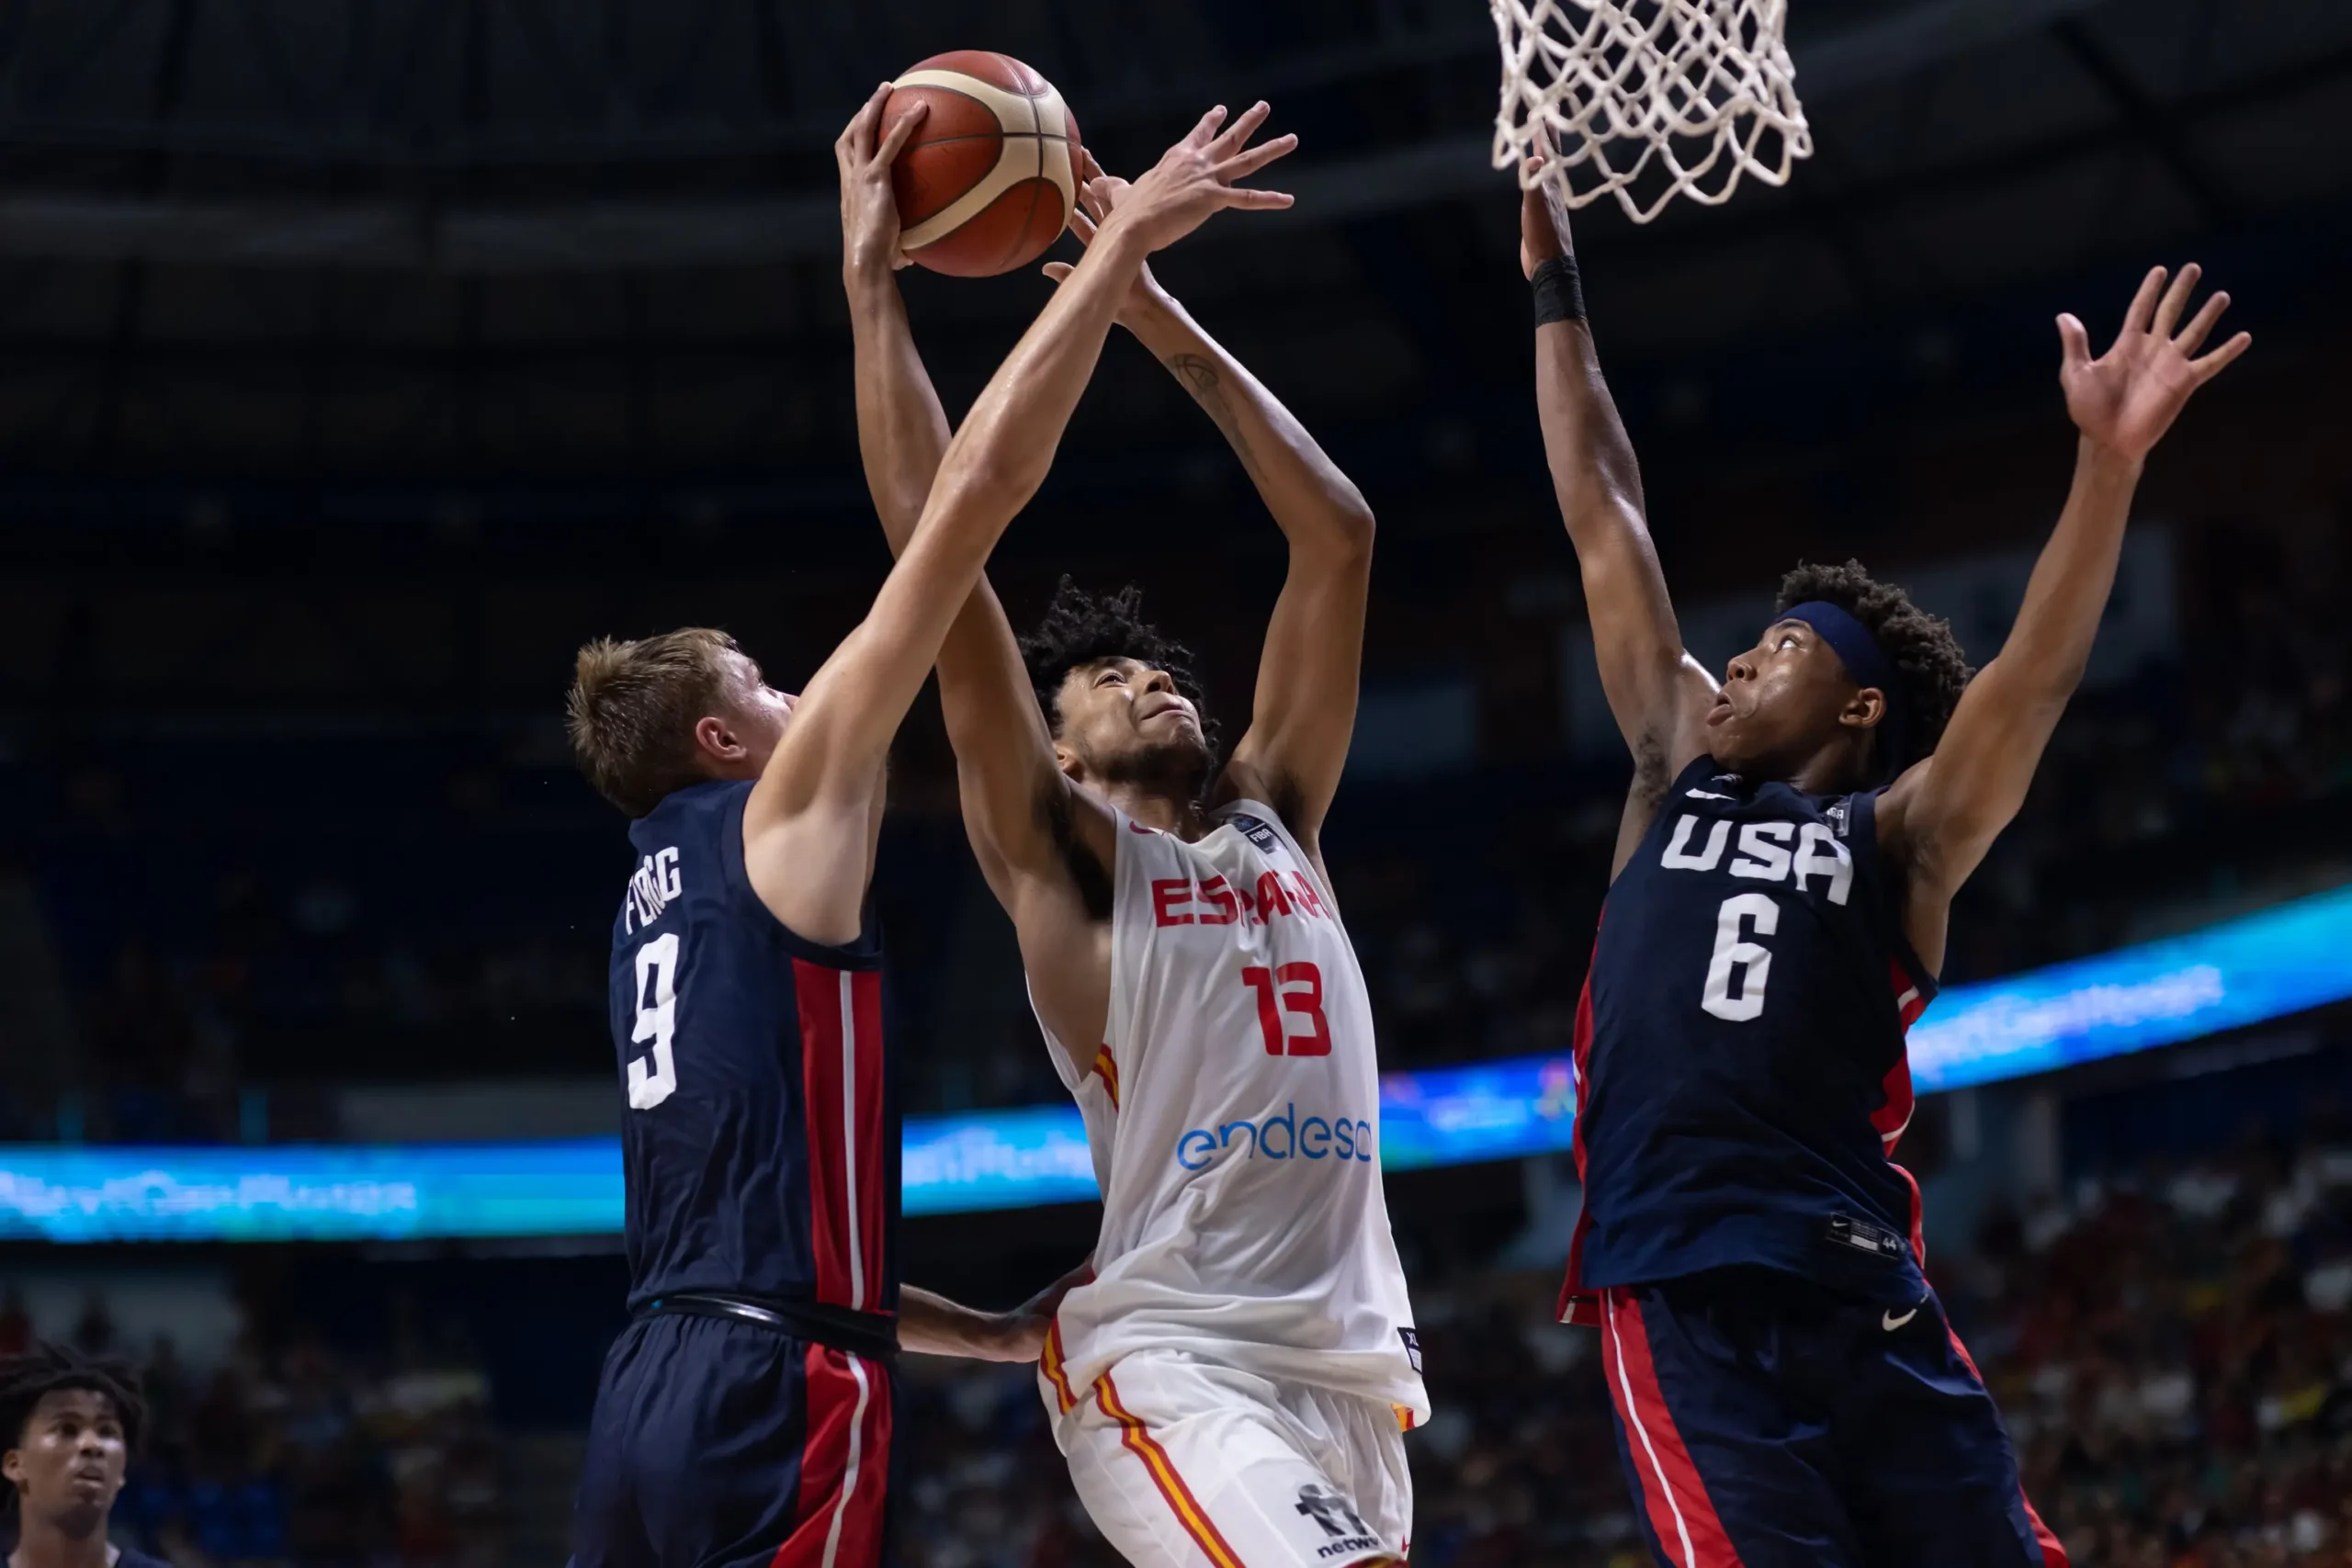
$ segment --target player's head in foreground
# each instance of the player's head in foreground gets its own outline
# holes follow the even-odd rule
[[[1206,788],[1217,761],[1216,725],[1203,711],[1204,695],[1188,649],[1140,616],[1141,592],[1132,583],[1109,595],[1092,595],[1064,576],[1038,628],[1020,644],[1030,677],[1054,739],[1062,771],[1075,781],[1100,788],[1125,784],[1184,803],[1197,798]]]
[[[37,1342],[28,1352],[0,1359],[0,1472],[7,1483],[6,1503],[17,1510],[19,1540],[41,1535],[85,1540],[101,1532],[124,1480],[130,1453],[137,1446],[147,1415],[135,1373],[120,1361],[90,1358],[65,1348]]]
[[[647,816],[673,791],[712,779],[756,780],[783,738],[797,697],[767,684],[759,668],[724,631],[689,627],[630,641],[599,638],[580,649],[566,701],[567,731],[578,765],[601,795],[632,818]]]
[[[1947,621],[1921,610],[1899,586],[1876,581],[1859,562],[1801,565],[1781,581],[1773,620],[1754,648],[1730,660],[1706,725],[1708,752],[1726,769],[1760,780],[1791,780],[1806,773],[1849,790],[1883,783],[1934,750],[1973,672]]]

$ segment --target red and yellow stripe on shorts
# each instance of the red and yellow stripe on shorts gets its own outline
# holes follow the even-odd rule
[[[1054,1390],[1058,1412],[1066,1415],[1076,1406],[1077,1396],[1067,1376],[1065,1353],[1063,1348],[1057,1317],[1050,1325],[1040,1358],[1040,1370]]]
[[[1143,1422],[1127,1409],[1120,1400],[1108,1371],[1099,1378],[1092,1388],[1101,1409],[1121,1426],[1123,1445],[1141,1460],[1157,1487],[1189,1536],[1194,1540],[1216,1568],[1242,1568],[1241,1562],[1176,1470],[1164,1448],[1152,1437]]]

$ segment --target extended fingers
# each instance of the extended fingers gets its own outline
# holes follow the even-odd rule
[[[2123,333],[2148,330],[2166,276],[2166,269],[2159,265],[2151,269],[2144,278],[2127,310],[2122,328]]]
[[[915,130],[928,115],[929,102],[918,100],[892,123],[876,152],[874,161],[887,166],[893,164]]]
[[[2062,342],[2062,369],[2073,369],[2086,367],[2092,358],[2087,333],[2083,322],[2071,313],[2063,313],[2056,320]]]
[[[893,88],[888,81],[880,84],[854,117],[837,143],[837,147],[862,162],[871,157],[882,108]]]
[[[1238,152],[1265,122],[1271,112],[1270,106],[1263,100],[1260,100],[1246,110],[1209,144],[1208,151],[1212,158],[1222,160],[1229,158]]]
[[[2182,354],[2193,355],[2210,334],[2229,305],[2230,298],[2226,291],[2217,291],[2209,298],[2174,340],[2174,344]]]
[[[1294,204],[1295,198],[1291,194],[1243,186],[1220,186],[1221,206],[1247,209],[1286,209]]]
[[[1248,177],[1264,166],[1294,151],[1298,143],[1296,134],[1286,134],[1227,159],[1214,167],[1213,172],[1216,178],[1228,184]]]
[[[2170,337],[2176,329],[2201,272],[2201,266],[2192,262],[2180,269],[2156,309],[2152,329],[2156,334]]]
[[[1224,105],[1216,105],[1207,111],[1186,136],[1182,144],[1194,146],[1205,146],[1210,142],[1224,121],[1227,111]]]
[[[2219,373],[2248,349],[2252,342],[2250,333],[2242,331],[2217,349],[2192,362],[2191,367],[2195,372],[2200,385]]]
[[[1074,207],[1070,215],[1068,227],[1081,244],[1090,244],[1096,232],[1097,225],[1096,220],[1081,208]]]

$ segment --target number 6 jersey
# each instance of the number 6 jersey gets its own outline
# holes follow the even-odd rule
[[[1121,1357],[1136,1349],[1181,1349],[1243,1371],[1385,1401],[1413,1424],[1428,1415],[1407,1290],[1387,1219],[1379,1165],[1379,1085],[1372,1019],[1363,978],[1329,890],[1268,806],[1241,800],[1212,814],[1213,829],[1195,843],[1118,818],[1107,1039],[1082,1047],[1047,1036],[1057,1068],[1080,1106],[1105,1208],[1091,1281],[1064,1299],[1040,1366],[1051,1397],[1065,1410]]]
[[[1935,983],[1906,943],[1876,840],[1875,792],[1827,797],[1726,773],[1703,755],[1679,774],[1606,901],[1575,1032],[1579,1103],[1575,1137],[1585,1197],[1561,1305],[1564,1321],[1592,1322],[1589,1292],[1738,1265],[1764,1265],[1896,1305],[1921,1298],[1917,1184],[1891,1157],[1914,1105],[1904,1034],[1934,995]]]

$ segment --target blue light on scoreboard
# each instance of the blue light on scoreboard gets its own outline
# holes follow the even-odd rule
[[[622,1226],[623,1193],[616,1139],[379,1146],[136,1147],[56,1145],[0,1146],[0,1237],[56,1241],[374,1239],[611,1235]],[[2021,1077],[2210,1034],[2352,997],[2352,888],[2343,888],[2183,936],[1945,993],[1909,1035],[1915,1083],[1923,1093]],[[1407,1169],[1516,1157],[1570,1146],[1574,1090],[1566,1056],[1552,1055],[1386,1076],[1382,1079],[1380,1145],[1385,1168]],[[908,1121],[902,1151],[905,1212],[917,1216],[1091,1200],[1098,1188],[1077,1111],[1063,1106]]]
[[[1949,991],[1938,999],[1908,1035],[1915,1088],[1924,1093],[2027,1076],[2183,1041],[2301,1011],[2352,997],[2352,886],[2289,903],[2188,934]]]

